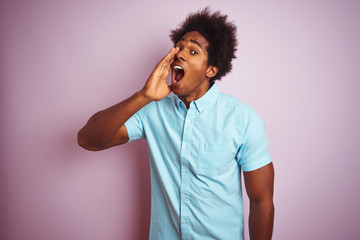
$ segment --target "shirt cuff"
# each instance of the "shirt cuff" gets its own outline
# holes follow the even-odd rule
[[[268,151],[264,151],[264,153],[260,156],[259,156],[257,160],[254,160],[241,164],[241,167],[244,172],[252,171],[260,168],[267,165],[268,164],[272,162],[270,155]]]

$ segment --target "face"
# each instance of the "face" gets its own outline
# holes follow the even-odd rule
[[[192,31],[185,34],[176,45],[180,50],[176,55],[175,60],[172,65],[172,91],[186,104],[199,98],[207,92],[209,88],[209,81],[211,77],[215,76],[217,72],[217,68],[212,66],[208,66],[208,54],[206,50],[210,43],[197,31]]]

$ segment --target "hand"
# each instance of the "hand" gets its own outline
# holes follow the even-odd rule
[[[166,81],[171,69],[171,64],[174,62],[175,56],[179,51],[179,48],[172,48],[168,54],[158,63],[153,71],[149,77],[145,85],[141,91],[140,91],[145,97],[151,101],[158,101],[166,97],[171,91],[170,85],[168,86]]]

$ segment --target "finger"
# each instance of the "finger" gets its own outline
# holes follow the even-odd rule
[[[174,62],[176,54],[178,53],[180,49],[177,46],[176,48],[172,48],[168,54],[166,55],[164,60],[162,64],[163,67],[169,69],[170,69],[170,65]]]
[[[162,71],[168,71],[170,70],[170,66],[174,61],[176,55],[179,51],[180,50],[177,46],[176,48],[172,48],[168,53],[158,64],[157,68]]]
[[[171,62],[172,63],[176,55],[179,51],[180,50],[177,46],[176,48],[172,48],[164,58],[163,60],[167,62]]]

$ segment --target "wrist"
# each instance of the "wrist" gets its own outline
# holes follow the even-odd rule
[[[145,105],[153,101],[150,96],[147,95],[143,89],[139,91],[135,93],[135,94],[139,100],[141,102]]]

